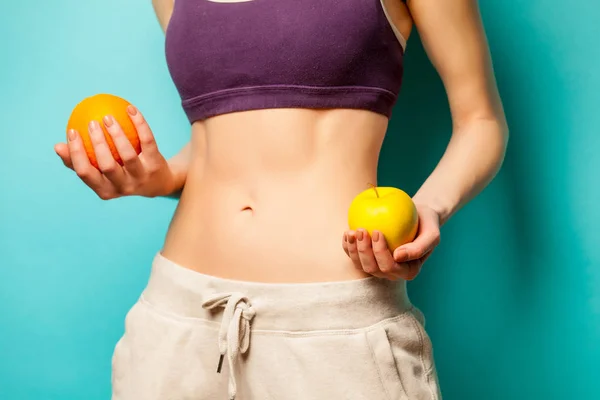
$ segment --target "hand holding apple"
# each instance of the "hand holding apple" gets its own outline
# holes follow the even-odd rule
[[[351,203],[348,213],[348,222],[350,230],[365,229],[371,236],[375,230],[382,233],[388,247],[392,251],[400,246],[413,240],[416,236],[418,225],[418,216],[416,208],[410,196],[400,189],[392,187],[377,187],[372,184],[372,187],[358,194]]]
[[[394,280],[401,279],[411,280],[416,277],[425,261],[439,242],[439,215],[428,205],[415,204],[410,197],[400,189],[389,187],[373,187],[356,196],[349,209],[348,216],[349,230],[344,233],[343,242],[344,251],[352,260],[356,268],[378,277]]]

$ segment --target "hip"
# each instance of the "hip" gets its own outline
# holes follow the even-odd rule
[[[198,273],[181,267],[159,253],[155,258],[149,282],[140,299],[127,315],[125,334],[117,344],[113,358],[113,399],[161,399],[167,397],[209,399],[224,397],[228,391],[229,398],[239,400],[278,398],[288,400],[302,398],[321,399],[342,398],[354,400],[379,399],[440,399],[431,343],[424,329],[422,313],[409,302],[404,281],[394,282],[371,277],[360,280],[296,284],[257,283],[218,278]]]
[[[214,311],[226,307],[226,303],[230,300],[242,308],[251,307],[257,318],[253,319],[252,328],[259,331],[287,331],[292,332],[361,329],[391,318],[395,318],[408,312],[417,312],[417,319],[423,318],[409,300],[406,280],[393,281],[372,277],[340,281],[295,283],[278,283],[256,282],[222,278],[204,274],[185,268],[158,252],[155,256],[149,281],[140,299],[152,307],[181,318],[191,318],[211,324],[220,323],[221,319]]]

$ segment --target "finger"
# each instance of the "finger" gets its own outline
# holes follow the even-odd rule
[[[422,261],[424,264],[426,260],[430,257],[433,252],[434,251],[431,251],[425,255],[422,259]]]
[[[136,177],[143,175],[143,166],[139,158],[137,153],[117,121],[112,116],[108,115],[103,118],[104,124],[113,141],[119,155],[127,172]]]
[[[356,233],[353,231],[349,231],[347,234],[347,248],[350,259],[353,261],[355,267],[360,270],[363,270],[358,253],[356,237]]]
[[[424,256],[420,259],[421,267],[425,264],[426,260],[430,257],[433,252],[434,251],[431,251],[429,252]]]
[[[430,251],[422,257],[418,259],[398,264],[402,267],[403,273],[403,279],[410,280],[408,281],[415,279],[420,272],[426,260],[429,258],[433,251]]]
[[[347,232],[344,232],[342,239],[342,248],[343,248],[345,253],[349,256],[348,247],[348,236]]]
[[[127,112],[136,129],[139,138],[142,151],[145,157],[152,158],[160,155],[154,136],[147,122],[141,113],[136,107],[129,105],[127,108]]]
[[[120,165],[115,160],[106,140],[104,132],[97,121],[91,121],[88,128],[92,144],[100,171],[114,184],[119,187],[122,185],[125,178],[125,173]]]
[[[418,274],[419,274],[423,264],[423,259],[418,259],[416,260],[412,260],[406,263],[401,264],[406,267],[405,268],[404,279],[409,280],[409,281],[415,279]]]
[[[363,229],[358,229],[356,233],[357,241],[357,248],[359,257],[363,270],[367,273],[376,276],[383,277],[373,253],[371,239],[367,231]]]
[[[414,241],[398,247],[394,252],[394,259],[398,262],[406,262],[412,260],[416,260],[421,258],[431,251],[432,251],[434,247],[438,245],[440,241],[440,234],[439,227],[423,225],[420,229]]]
[[[372,250],[376,261],[381,271],[389,277],[398,278],[403,278],[405,273],[402,267],[395,262],[386,242],[385,238],[382,233],[378,231],[374,231],[372,237]]]
[[[84,148],[83,142],[78,132],[74,130],[70,130],[68,134],[68,146],[74,171],[83,182],[95,191],[100,191],[103,181],[103,177],[99,170],[92,166]]]
[[[406,266],[407,264],[407,280],[411,280],[415,278],[420,272],[423,266],[426,261],[431,255],[433,253],[433,249],[426,254],[422,257],[416,260],[412,260],[405,264]]]
[[[54,149],[56,153],[61,159],[64,165],[68,168],[73,169],[71,158],[69,151],[68,145],[65,143],[59,143],[54,146]]]

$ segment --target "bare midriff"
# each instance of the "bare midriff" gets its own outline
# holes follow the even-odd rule
[[[226,114],[193,124],[191,136],[192,158],[182,195],[167,234],[162,253],[165,257],[186,268],[220,278],[269,283],[294,283],[336,281],[364,278],[367,274],[356,269],[342,248],[343,233],[348,229],[347,216],[351,201],[360,192],[377,183],[377,163],[388,122],[385,116],[362,110],[336,110],[272,109]]]

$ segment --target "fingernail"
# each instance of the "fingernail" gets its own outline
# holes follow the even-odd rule
[[[358,231],[357,231],[356,235],[358,240],[361,241],[363,240],[364,236],[363,232],[364,231],[360,230]]]
[[[344,233],[343,238],[344,242],[347,242],[347,233]]]
[[[108,116],[104,116],[103,121],[106,127],[109,127],[113,125],[113,119],[112,117],[107,115]]]
[[[372,239],[374,242],[378,242],[380,237],[380,235],[379,231],[374,231],[372,235]]]
[[[131,105],[130,104],[127,108],[128,115],[129,113],[131,116],[135,116],[137,113],[137,112],[136,108]]]
[[[76,131],[74,129],[70,129],[68,132],[68,139],[71,141],[75,140],[76,136]]]
[[[99,123],[93,120],[89,123],[88,129],[90,133],[94,130],[99,128]]]
[[[355,242],[355,237],[352,235],[348,235],[348,241],[351,245],[352,244]]]

